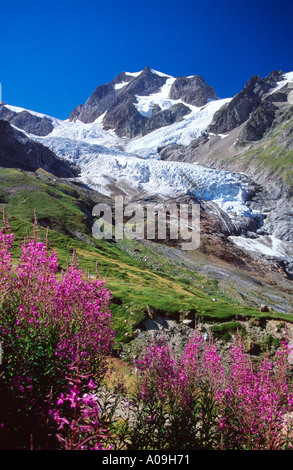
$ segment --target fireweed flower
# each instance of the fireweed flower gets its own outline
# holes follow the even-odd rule
[[[273,361],[266,355],[261,361],[258,367],[253,367],[251,362],[246,357],[242,343],[239,339],[230,351],[231,359],[226,380],[226,387],[224,399],[223,415],[220,421],[220,429],[222,433],[223,441],[228,448],[232,441],[237,448],[248,449],[277,449],[284,445],[284,435],[283,431],[286,413],[292,409],[292,392],[288,374],[289,367],[287,357],[286,343],[284,343]]]
[[[62,393],[57,401],[58,409],[54,409],[50,411],[51,418],[58,424],[58,429],[57,438],[65,450],[110,450],[112,446],[107,446],[108,432],[101,423],[99,398],[93,391],[98,386],[91,378],[88,382],[86,376],[80,377],[78,371],[74,379],[68,378],[68,391],[64,394]]]
[[[33,237],[28,237],[23,244],[18,264],[12,269],[11,252],[13,237],[4,214],[4,225],[0,232],[0,340],[4,350],[4,360],[1,367],[0,394],[4,389],[7,411],[6,420],[22,402],[23,410],[30,410],[31,416],[37,415],[42,424],[47,421],[50,406],[50,416],[58,429],[56,437],[65,449],[110,449],[108,422],[103,423],[99,391],[106,369],[106,357],[111,353],[114,337],[109,306],[110,292],[100,279],[89,280],[79,267],[75,253],[67,270],[58,275],[58,261],[56,253],[44,242],[38,238],[35,221]],[[127,443],[134,448],[182,448],[191,448],[248,449],[278,449],[287,446],[284,428],[290,433],[290,413],[293,409],[293,397],[287,341],[283,342],[273,359],[267,355],[256,365],[249,360],[240,337],[231,346],[228,361],[224,363],[213,342],[204,342],[198,332],[193,333],[181,357],[173,356],[165,341],[152,342],[141,359],[133,362],[137,369],[138,394],[130,398],[134,419]],[[10,428],[0,414],[1,436]],[[120,395],[124,389],[123,384],[118,384],[113,391]],[[79,368],[69,380],[64,375],[70,371],[75,371]],[[117,428],[114,434],[117,440]]]
[[[0,301],[1,308],[0,331],[0,340],[5,352],[5,368],[0,380],[5,380],[5,386],[24,401],[24,407],[39,405],[38,412],[43,417],[47,396],[52,388],[61,387],[65,371],[78,361],[80,369],[89,370],[95,373],[95,378],[101,380],[105,371],[105,357],[111,353],[114,337],[109,307],[110,293],[100,279],[88,279],[79,267],[75,255],[68,270],[58,275],[58,261],[56,252],[49,248],[48,241],[44,242],[37,237],[36,220],[34,226],[35,232],[33,237],[27,237],[21,248],[21,254],[18,264],[12,270],[11,253],[13,235],[5,219],[4,228],[0,230]],[[64,391],[59,398],[59,405],[67,403]],[[78,395],[74,396],[75,388],[71,389],[72,408]],[[93,389],[95,382],[89,382],[89,389]]]

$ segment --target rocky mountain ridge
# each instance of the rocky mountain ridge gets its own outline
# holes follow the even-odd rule
[[[293,274],[292,173],[292,106],[288,99],[293,79],[293,73],[273,72],[267,77],[253,76],[233,98],[219,100],[214,89],[197,75],[189,77],[172,77],[147,67],[142,71],[133,73],[123,72],[107,84],[98,86],[86,102],[73,110],[68,121],[62,121],[43,115],[7,105],[0,106],[0,117],[11,123],[13,131],[22,130],[27,140],[40,144],[51,152],[46,161],[36,159],[30,167],[26,159],[24,168],[33,168],[39,164],[54,173],[53,156],[62,160],[67,168],[79,168],[79,172],[70,173],[72,180],[111,198],[122,194],[130,201],[140,201],[143,205],[152,197],[158,202],[169,201],[187,196],[200,205],[204,226],[210,228],[204,234],[204,249],[211,253],[213,243],[206,237],[212,237],[221,258],[236,262],[231,251],[243,250],[263,262],[263,258],[268,259],[287,275]],[[21,158],[12,160],[12,165],[21,165]]]
[[[292,80],[283,80],[284,74],[280,72],[271,72],[270,76],[263,79],[258,76],[252,77],[246,84],[243,89],[217,111],[203,135],[191,141],[189,145],[184,147],[179,145],[166,146],[159,152],[162,158],[170,160],[178,160],[188,162],[199,162],[206,165],[233,171],[245,172],[260,184],[271,186],[275,177],[280,192],[286,191],[291,195],[292,177],[286,182],[280,173],[271,171],[271,174],[262,175],[262,165],[260,164],[258,170],[242,158],[242,155],[256,143],[259,149],[261,144],[265,147],[275,131],[279,130],[282,134],[279,139],[278,144],[285,154],[291,152],[292,146],[291,130],[293,111],[292,105],[288,100],[288,96],[293,87],[293,74],[288,74]],[[276,156],[269,154],[273,163]],[[276,147],[274,154],[279,155]]]
[[[0,167],[17,168],[31,171],[35,171],[40,168],[41,168],[54,174],[59,177],[70,178],[74,177],[78,175],[78,169],[70,163],[58,157],[47,147],[29,138],[22,132],[13,127],[9,122],[0,119]]]
[[[260,76],[256,75],[249,79],[242,90],[233,97],[231,101],[217,112],[208,128],[208,132],[219,134],[227,133],[240,125],[249,119],[252,113],[256,111],[260,105],[263,105],[263,100],[270,91],[275,88],[278,82],[282,79],[283,73],[281,70],[280,72],[272,71],[268,77],[262,78]],[[250,140],[255,140],[260,136],[255,136]]]
[[[45,116],[41,117],[26,110],[18,112],[12,109],[14,108],[9,108],[4,105],[0,106],[0,119],[7,121],[11,124],[20,129],[37,136],[44,136],[50,134],[53,130],[53,126],[50,120]]]
[[[134,138],[140,134],[144,135],[163,126],[169,125],[182,119],[190,110],[182,103],[176,103],[168,110],[162,110],[159,106],[153,107],[152,115],[148,117],[142,115],[136,108],[137,95],[147,96],[157,93],[168,80],[172,80],[168,97],[173,100],[181,100],[188,104],[195,106],[204,106],[211,99],[217,99],[214,89],[205,83],[203,79],[197,75],[190,77],[179,77],[175,80],[168,76],[154,71],[147,66],[140,74],[121,73],[112,81],[105,85],[99,86],[83,105],[79,105],[70,115],[70,121],[80,120],[85,123],[91,123],[104,114],[102,122],[105,130],[113,129],[120,137]]]

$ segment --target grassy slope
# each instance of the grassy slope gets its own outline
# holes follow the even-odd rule
[[[236,147],[239,152],[236,157],[225,160],[225,164],[229,165],[229,162],[237,161],[237,165],[249,173],[254,173],[254,167],[257,174],[264,173],[268,179],[279,180],[283,182],[285,187],[292,191],[293,185],[293,133],[292,135],[293,124],[292,109],[289,107],[284,107],[277,112],[275,121],[272,127],[260,141],[254,142],[243,142],[241,146]]]
[[[111,309],[116,332],[117,344],[130,340],[133,332],[141,323],[147,314],[147,305],[162,315],[178,318],[184,314],[224,321],[230,320],[236,316],[262,316],[258,310],[241,305],[230,298],[218,289],[217,282],[162,257],[159,271],[151,269],[144,260],[151,255],[146,246],[134,241],[127,240],[121,243],[131,246],[132,251],[140,252],[140,258],[134,259],[116,243],[111,243],[104,240],[95,240],[92,236],[86,208],[95,205],[85,193],[71,184],[58,180],[42,171],[35,174],[12,169],[0,170],[0,203],[6,203],[6,214],[15,235],[13,255],[17,260],[21,244],[26,235],[27,231],[31,232],[35,209],[40,224],[48,224],[50,228],[49,238],[58,254],[60,266],[64,268],[70,260],[74,249],[78,256],[81,267],[94,276],[97,261],[99,275],[105,280],[112,293]],[[289,318],[285,315],[271,312],[264,315],[276,318]],[[40,231],[45,235],[45,227],[40,226]]]

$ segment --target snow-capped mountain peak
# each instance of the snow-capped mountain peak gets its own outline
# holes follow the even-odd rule
[[[254,118],[254,112],[259,120],[265,115],[265,126],[269,126],[271,122],[265,113],[272,110],[269,96],[280,99],[280,92],[287,94],[286,86],[290,88],[293,78],[293,73],[274,73],[267,78],[252,77],[241,92],[232,98],[218,99],[213,88],[197,75],[176,78],[147,67],[140,72],[123,72],[108,84],[98,86],[86,102],[75,109],[68,120],[61,121],[42,114],[6,105],[0,108],[0,118],[9,120],[13,125],[24,130],[28,137],[42,143],[58,156],[80,168],[79,181],[109,197],[117,194],[155,196],[166,200],[186,195],[208,202],[226,214],[235,233],[240,230],[256,229],[262,225],[263,216],[249,204],[255,188],[254,182],[243,174],[205,167],[196,163],[185,163],[162,158],[162,148],[185,152],[187,148],[202,137],[208,142],[210,138],[225,141],[231,130],[239,127],[244,133],[246,124]],[[243,99],[249,105],[248,114],[243,114],[244,107],[239,111]],[[253,120],[249,128],[253,130]]]

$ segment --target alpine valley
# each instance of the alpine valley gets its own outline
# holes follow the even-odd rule
[[[4,103],[0,104],[0,199],[16,235],[16,250],[36,212],[40,230],[50,229],[50,237],[64,266],[75,249],[82,266],[93,272],[97,260],[99,274],[106,278],[112,293],[111,309],[117,333],[117,349],[138,338],[143,330],[164,328],[170,330],[170,321],[189,327],[199,320],[214,323],[261,318],[279,324],[281,320],[289,320],[293,310],[293,103],[293,72],[272,71],[268,77],[253,76],[235,96],[220,99],[214,88],[197,75],[186,77],[173,77],[147,67],[138,72],[122,72],[109,83],[97,86],[87,101],[68,112],[68,119],[63,120]],[[91,234],[94,222],[93,207],[100,202],[114,207],[115,196],[123,196],[126,203],[167,205],[171,203],[200,204],[200,247],[195,250],[181,250],[181,239],[148,239],[98,240]]]

